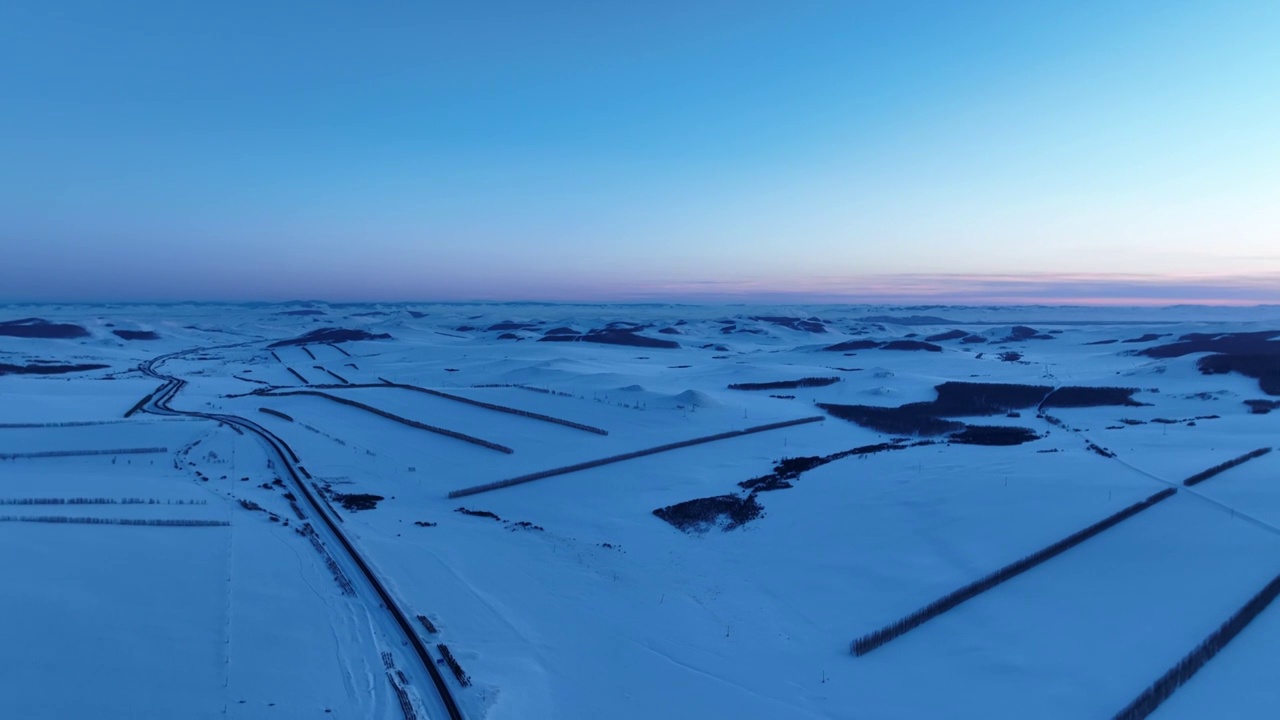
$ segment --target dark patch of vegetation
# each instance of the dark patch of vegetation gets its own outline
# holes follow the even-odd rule
[[[86,337],[90,335],[89,331],[79,325],[64,323],[54,323],[38,318],[26,318],[22,319],[0,322],[0,336],[45,339],[73,339]]]
[[[1150,715],[1182,685],[1188,681],[1221,650],[1225,647],[1280,595],[1280,576],[1277,576],[1210,635],[1131,703],[1115,716],[1115,720],[1142,720]]]
[[[862,656],[970,599],[1051,559],[1175,494],[1177,489],[1168,488],[1122,510],[1069,536],[938,599],[913,613],[883,628],[859,638],[852,643],[851,650],[854,655]]]
[[[885,350],[912,351],[940,352],[944,349],[940,346],[927,342],[912,340],[896,340],[885,343],[880,349]]]
[[[309,359],[314,361],[316,358],[314,354],[307,346],[304,345],[299,347],[304,353],[308,355]]]
[[[961,342],[967,344],[974,344],[985,343],[987,342],[986,338],[980,335],[973,334],[975,335],[970,335],[962,339]]]
[[[294,419],[289,415],[284,413],[270,408],[260,407],[259,411],[285,420],[293,423]]]
[[[0,363],[0,376],[9,374],[20,375],[50,375],[89,371],[109,368],[110,366],[103,364],[59,364],[37,363],[25,365],[19,365]]]
[[[1263,447],[1195,474],[1183,481],[1183,486],[1193,486],[1228,470],[1238,466],[1248,461],[1262,456],[1271,452],[1271,447]]]
[[[930,402],[918,402],[895,407],[856,405],[818,404],[820,408],[832,415],[874,430],[891,434],[935,435],[964,430],[964,424],[943,418],[990,416],[1040,406],[1051,397],[1058,396],[1052,406],[1065,407],[1088,407],[1118,405],[1135,405],[1130,396],[1137,390],[1124,388],[1096,388],[1068,386],[1055,390],[1048,386],[984,383],[948,382],[936,386],[937,398]]]
[[[1145,333],[1141,337],[1126,339],[1121,342],[1125,343],[1141,343],[1152,342],[1170,335],[1167,333]]]
[[[964,430],[949,436],[949,441],[953,443],[990,446],[1007,446],[1018,445],[1040,439],[1042,436],[1029,428],[1014,426],[985,426],[967,425]]]
[[[851,340],[824,347],[823,351],[836,351],[841,352],[873,349],[881,347],[882,343],[878,341],[858,339],[860,340]]]
[[[131,341],[138,340],[146,341],[149,340],[156,340],[161,339],[159,335],[153,331],[122,330],[118,329],[111,332],[122,339]]]
[[[417,618],[427,632],[431,634],[438,634],[439,630],[430,619],[423,615],[416,615]]]
[[[1137,388],[1073,386],[1065,386],[1051,392],[1041,404],[1042,408],[1052,407],[1057,408],[1072,408],[1114,406],[1142,407],[1149,405],[1132,399],[1132,394],[1139,392]]]
[[[502,522],[502,518],[491,512],[487,511],[469,509],[465,507],[458,507],[455,511],[469,516],[490,518],[496,521]]]
[[[436,527],[438,523],[427,521],[414,521],[413,525],[426,528],[431,527]]]
[[[539,323],[522,323],[510,321],[504,321],[492,325],[488,327],[488,331],[507,331],[533,329],[537,328]]]
[[[557,327],[546,331],[544,334],[549,336],[554,335],[578,335],[579,332],[569,327]]]
[[[436,646],[441,654],[446,665],[450,668],[458,682],[463,687],[469,687],[471,684],[471,679],[463,670],[461,666],[450,650],[445,644],[441,643]]]
[[[943,417],[988,416],[1037,406],[1054,388],[1047,386],[1014,384],[954,382],[945,382],[935,387],[939,397],[931,403],[921,403],[921,405],[930,405],[933,413]]]
[[[805,319],[776,316],[756,316],[749,319],[757,321],[764,322],[802,332],[815,333],[826,333],[826,327],[818,318],[812,317]]]
[[[497,340],[521,340],[520,336],[514,334],[509,332],[505,332],[497,336]]]
[[[542,526],[536,525],[527,521],[520,521],[516,522],[510,523],[509,528],[513,530],[518,528],[521,529],[533,531],[542,531],[546,530]]]
[[[322,343],[327,344],[358,341],[377,340],[388,340],[393,338],[390,334],[376,334],[360,329],[334,328],[321,328],[304,334],[295,338],[278,341],[269,345],[268,348],[273,348],[289,346],[298,346],[315,343]]]
[[[1107,345],[1117,343],[1118,339],[1113,338],[1109,339],[1105,339],[1086,343],[1083,344],[1091,346]]]
[[[279,315],[292,316],[322,316],[326,314],[325,312],[317,309],[299,309],[301,310],[282,311],[278,313]]]
[[[658,330],[657,332],[661,334],[679,335],[683,334],[679,330],[673,327],[666,327]]]
[[[903,325],[938,325],[957,324],[954,321],[934,316],[913,315],[909,316],[897,316],[880,315],[876,316],[868,316],[857,318],[858,322],[869,323],[885,323]]]
[[[772,473],[737,483],[739,487],[756,492],[762,492],[792,488],[791,481],[796,480],[805,472],[841,459],[852,456],[861,457],[881,452],[897,450],[933,444],[933,441],[908,442],[904,437],[890,442],[863,446],[823,456],[810,456],[783,458],[776,463]]]
[[[968,332],[956,329],[925,337],[925,340],[929,342],[938,342],[962,339],[968,336]]]
[[[579,335],[550,335],[540,338],[538,342],[582,342],[639,347],[669,349],[675,349],[681,347],[677,342],[649,337],[637,333],[642,328],[638,327],[594,329]]]
[[[703,533],[718,525],[725,531],[735,529],[763,515],[763,507],[758,504],[754,492],[742,497],[730,494],[691,500],[654,510],[653,514],[682,531],[688,533]]]
[[[1261,399],[1250,399],[1243,402],[1249,407],[1252,414],[1267,414],[1273,410],[1280,410],[1280,401],[1267,400]]]
[[[1116,457],[1115,453],[1094,443],[1090,442],[1087,446],[1087,449],[1105,458],[1111,459]]]
[[[737,383],[727,385],[728,389],[743,390],[765,390],[790,389],[812,387],[825,387],[840,381],[839,377],[807,377],[796,380],[759,383]]]
[[[929,403],[919,403],[897,407],[888,407],[818,403],[817,407],[838,418],[846,420],[875,431],[892,434],[922,435],[926,436],[958,431],[965,427],[963,423],[944,419],[929,411]]]
[[[1280,354],[1280,342],[1271,342],[1273,338],[1280,337],[1280,331],[1253,332],[1209,334],[1201,333],[1192,333],[1181,336],[1177,342],[1154,346],[1137,351],[1139,355],[1160,359],[1181,357],[1189,354],[1202,352],[1238,355],[1273,355]]]
[[[1034,328],[1027,326],[1013,326],[1010,330],[1009,335],[998,342],[1018,342],[1028,340],[1049,340],[1054,339],[1053,335],[1040,332]]]
[[[334,492],[331,496],[348,511],[352,512],[375,509],[378,503],[386,498],[382,496],[373,494],[359,493],[347,494]]]
[[[1004,362],[1017,362],[1021,360],[1023,356],[1021,353],[1014,351],[999,352],[998,359]]]
[[[142,526],[185,527],[221,527],[230,525],[229,521],[215,520],[181,519],[118,519],[90,517],[34,516],[30,517],[16,516],[0,516],[0,522],[25,522],[40,523]]]
[[[1269,395],[1280,396],[1280,342],[1267,343],[1274,346],[1274,354],[1225,354],[1209,355],[1198,360],[1197,367],[1204,374],[1221,374],[1234,372],[1259,380],[1260,390]]]

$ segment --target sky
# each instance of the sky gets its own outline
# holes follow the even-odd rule
[[[1006,2],[884,0],[504,2],[171,2],[8,0],[0,5],[0,301],[333,300],[784,301],[1143,304],[1280,302],[1280,5],[1272,0]]]

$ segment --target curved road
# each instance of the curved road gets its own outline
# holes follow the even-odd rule
[[[159,415],[197,417],[224,423],[257,436],[267,447],[314,515],[322,521],[312,526],[356,588],[357,595],[365,598],[371,617],[384,610],[385,616],[380,624],[387,637],[413,649],[412,657],[418,660],[415,667],[402,668],[407,674],[419,680],[417,696],[426,707],[427,718],[459,720],[463,717],[437,664],[406,614],[395,601],[377,576],[304,481],[303,476],[310,477],[300,466],[296,454],[284,441],[257,423],[239,416],[173,409],[169,404],[187,383],[182,379],[160,373],[157,368],[169,359],[215,348],[196,348],[159,356],[139,366],[143,373],[165,383],[142,404],[142,411]]]

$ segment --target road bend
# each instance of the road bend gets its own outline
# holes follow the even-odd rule
[[[462,720],[463,716],[436,661],[410,621],[410,617],[393,598],[382,582],[305,481],[309,475],[301,466],[297,455],[283,440],[256,422],[234,415],[181,410],[171,407],[170,403],[188,383],[183,379],[161,373],[159,367],[168,360],[214,348],[197,348],[159,356],[138,367],[144,374],[164,383],[141,409],[156,415],[196,417],[227,424],[258,437],[287,477],[299,497],[305,501],[312,515],[320,521],[311,525],[343,571],[352,581],[358,597],[364,600],[372,617],[377,621],[385,636],[408,650],[411,666],[400,668],[416,680],[417,696],[428,719]]]

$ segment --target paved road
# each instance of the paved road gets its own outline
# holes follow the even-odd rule
[[[364,600],[371,617],[377,622],[385,639],[406,651],[398,654],[409,660],[409,664],[400,668],[412,679],[411,688],[427,718],[459,720],[463,717],[445,680],[427,646],[418,634],[408,614],[404,612],[304,480],[309,474],[301,468],[296,455],[286,443],[262,426],[248,419],[232,415],[179,410],[169,405],[187,383],[182,379],[161,373],[158,369],[166,360],[214,348],[196,348],[154,358],[140,366],[142,372],[165,383],[143,406],[143,411],[157,415],[198,417],[227,424],[259,438],[292,484],[297,495],[306,502],[310,515],[320,521],[311,523],[317,534],[355,587],[357,596]]]

